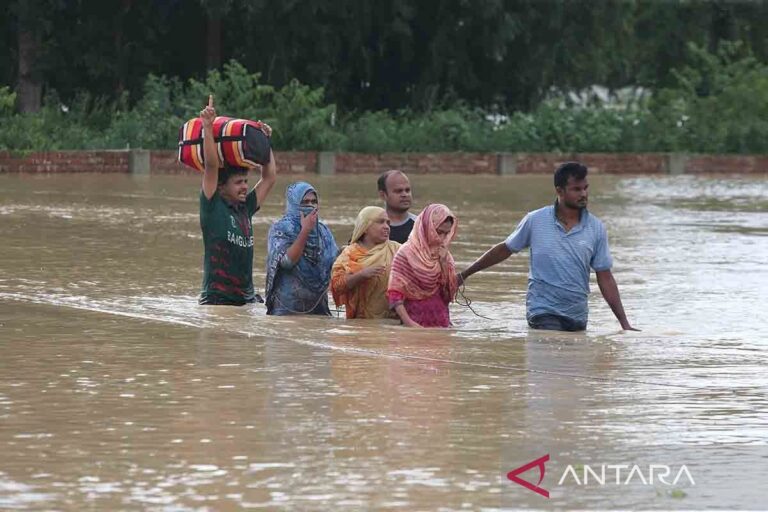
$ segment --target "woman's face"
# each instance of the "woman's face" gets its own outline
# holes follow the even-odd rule
[[[300,209],[305,215],[309,213],[313,210],[318,208],[318,199],[316,193],[312,191],[308,191],[304,196],[300,203]]]
[[[363,239],[365,242],[373,245],[377,245],[385,242],[389,239],[390,231],[390,221],[386,212],[382,212],[367,229],[364,234]]]
[[[448,239],[452,229],[453,220],[449,218],[440,224],[437,228],[437,233],[439,237],[442,244],[444,245]]]

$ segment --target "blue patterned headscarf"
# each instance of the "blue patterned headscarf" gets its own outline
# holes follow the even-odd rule
[[[301,214],[308,215],[314,207],[301,206],[302,199],[310,192],[318,193],[308,182],[295,182],[287,186],[285,215],[273,224],[269,231],[268,242],[266,291],[266,303],[269,311],[278,287],[285,293],[281,293],[281,302],[288,301],[293,294],[290,288],[299,286],[319,297],[326,292],[329,285],[332,266],[338,254],[338,247],[328,226],[319,219],[315,228],[310,234],[299,262],[289,270],[281,268],[280,264],[288,249],[299,235],[301,228]],[[280,279],[282,273],[289,274]],[[302,305],[297,304],[298,309]]]

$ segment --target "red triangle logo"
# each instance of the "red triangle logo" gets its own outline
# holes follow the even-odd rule
[[[549,498],[549,492],[545,489],[539,487],[545,475],[545,464],[550,458],[549,454],[547,454],[513,470],[506,475],[508,479],[518,484],[547,498]],[[528,481],[524,480],[518,476],[518,475],[538,466],[540,475],[538,482],[535,485]]]

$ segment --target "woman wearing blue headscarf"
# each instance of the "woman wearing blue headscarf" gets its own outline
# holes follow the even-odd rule
[[[269,232],[268,241],[266,295],[267,314],[276,315],[307,314],[330,315],[327,292],[330,280],[332,266],[338,254],[338,247],[328,226],[318,219],[318,196],[316,190],[307,182],[296,182],[289,185],[286,190],[286,207],[284,216],[273,224]]]

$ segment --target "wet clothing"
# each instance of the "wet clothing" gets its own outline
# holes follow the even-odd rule
[[[431,204],[425,208],[417,218],[412,234],[395,255],[391,270],[387,293],[390,307],[394,309],[398,305],[402,303],[412,320],[426,327],[447,327],[451,326],[448,305],[454,298],[458,287],[458,282],[453,258],[448,249],[450,243],[455,236],[458,222],[456,217],[446,206],[439,204]],[[453,219],[451,230],[443,241],[436,230],[449,216]]]
[[[245,202],[231,204],[222,198],[217,190],[209,200],[201,190],[200,197],[200,223],[203,237],[204,251],[203,276],[202,289],[199,303],[203,305],[241,305],[255,301],[252,275],[253,269],[253,234],[251,218],[259,209],[254,188],[247,194]]]
[[[588,318],[588,302],[590,270],[603,271],[611,269],[612,265],[606,230],[602,222],[584,208],[581,213],[579,223],[567,232],[555,215],[557,204],[528,213],[504,243],[510,251],[518,252],[530,246],[530,266],[526,304],[528,321],[532,322],[539,315],[555,315],[564,317],[578,325],[586,326]]]
[[[335,304],[340,305],[344,304],[347,318],[397,318],[397,314],[390,309],[386,295],[389,274],[394,256],[400,247],[399,243],[389,240],[370,248],[363,247],[359,242],[371,226],[386,215],[385,209],[375,206],[370,206],[362,209],[356,218],[350,245],[344,248],[332,267],[331,289]],[[352,289],[347,289],[347,279],[349,274],[355,274],[369,267],[385,267],[386,271],[381,275],[371,277],[359,283]]]
[[[339,252],[334,238],[328,226],[318,219],[317,224],[310,234],[298,262],[294,263],[287,256],[287,251],[297,238],[301,230],[301,214],[310,214],[314,207],[301,206],[301,201],[308,192],[316,192],[312,186],[304,182],[297,182],[289,185],[286,191],[286,208],[284,216],[273,224],[269,231],[268,242],[266,288],[266,298],[267,314],[277,315],[304,314],[330,315],[327,290],[329,286],[332,266]]]
[[[528,324],[532,329],[566,331],[582,331],[586,329],[586,323],[579,323],[569,318],[562,316],[550,314],[541,314],[528,319]]]
[[[331,285],[334,301],[337,305],[345,305],[346,318],[397,318],[397,314],[390,309],[386,294],[389,276],[389,271],[395,254],[401,245],[396,242],[389,240],[370,249],[366,249],[356,242],[344,248],[334,264],[333,268]],[[384,274],[367,279],[351,289],[346,288],[347,274],[354,274],[368,267],[383,265],[388,268]]]
[[[398,224],[392,223],[391,222],[389,239],[402,244],[406,242],[413,228],[417,216],[409,212],[406,220]]]
[[[405,300],[405,296],[401,293],[392,291],[388,293],[388,298],[393,307],[399,303],[403,304],[410,318],[423,327],[451,327],[451,323],[449,311],[449,305],[452,299],[445,290],[440,290],[428,298],[417,300],[413,299],[409,300]]]

